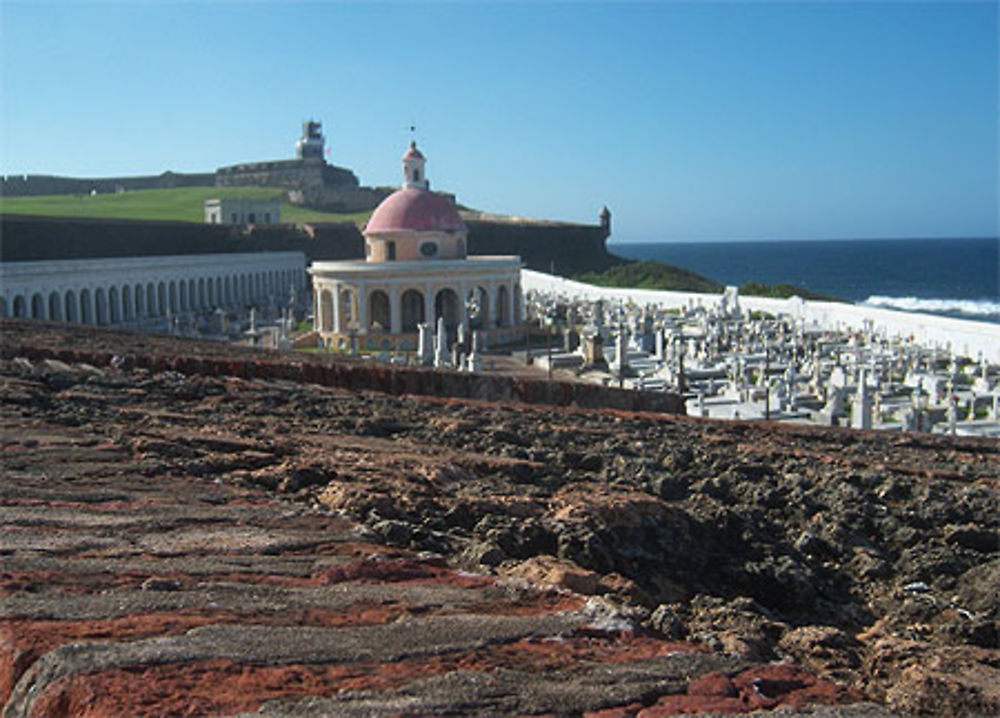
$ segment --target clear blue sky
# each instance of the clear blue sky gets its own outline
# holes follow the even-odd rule
[[[998,15],[997,2],[476,3],[200,2],[54,2],[2,0],[0,171],[92,176],[207,170],[242,161],[291,158],[302,119],[322,120],[334,163],[352,168],[364,184],[397,184],[410,123],[416,124],[433,186],[455,192],[462,203],[489,211],[592,222],[605,202],[614,213],[614,241],[804,238],[996,236],[998,228]]]

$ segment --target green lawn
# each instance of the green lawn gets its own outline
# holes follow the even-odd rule
[[[121,194],[69,195],[0,198],[0,212],[7,214],[21,214],[46,216],[188,221],[199,223],[204,222],[204,203],[205,199],[230,197],[273,198],[284,196],[282,189],[262,187],[186,187],[182,188],[129,191]],[[312,221],[323,222],[347,221],[362,225],[369,218],[370,212],[345,214],[321,212],[296,206],[283,200],[281,210],[282,223],[299,224]]]

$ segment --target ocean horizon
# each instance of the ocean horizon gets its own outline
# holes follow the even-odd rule
[[[995,238],[922,239],[769,240],[747,241],[658,242],[608,242],[608,251],[627,259],[659,261],[683,267],[726,285],[741,285],[751,280],[771,284],[789,284],[863,305],[996,323],[1000,323],[1000,240]]]

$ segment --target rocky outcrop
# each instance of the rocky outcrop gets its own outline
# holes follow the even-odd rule
[[[427,368],[376,364],[360,358],[332,358],[321,355],[263,353],[240,347],[227,347],[213,342],[181,341],[159,337],[146,337],[132,343],[133,336],[125,332],[95,331],[91,328],[76,326],[62,327],[58,333],[37,333],[38,322],[11,321],[1,322],[7,343],[0,347],[0,355],[11,357],[45,358],[105,365],[115,356],[123,367],[157,372],[169,370],[187,375],[226,376],[247,379],[262,378],[395,394],[526,403],[678,413],[685,411],[681,397],[672,393],[643,393],[574,382],[552,381],[522,376],[433,371]],[[128,347],[138,347],[139,351],[129,352]]]
[[[408,714],[657,716],[700,711],[728,714],[784,707],[811,715],[992,714],[1000,707],[997,586],[998,456],[996,442],[708,421],[658,414],[383,394],[301,383],[277,377],[184,373],[156,364],[47,359],[51,347],[79,340],[34,323],[34,356],[11,356],[11,331],[19,349],[30,348],[17,323],[7,323],[0,371],[4,477],[0,484],[0,682],[9,715],[147,714],[391,715]],[[121,356],[156,356],[159,339],[93,333],[91,344],[113,343]]]

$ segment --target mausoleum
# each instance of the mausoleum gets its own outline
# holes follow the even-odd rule
[[[523,335],[523,302],[520,271],[522,264],[519,256],[467,256],[467,228],[450,198],[431,191],[424,169],[426,159],[413,142],[403,157],[404,185],[377,206],[363,231],[365,242],[365,260],[314,262],[308,270],[313,279],[316,325],[325,346],[346,350],[356,345],[361,350],[410,351],[416,350],[420,324],[427,324],[434,330],[440,317],[450,338],[477,331],[486,344],[516,340]]]

